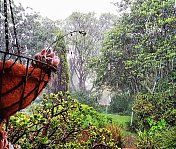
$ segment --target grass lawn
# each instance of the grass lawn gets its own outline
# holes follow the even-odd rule
[[[114,114],[103,114],[105,118],[107,118],[108,120],[108,118],[112,119],[112,123],[124,126],[126,126],[129,121],[130,123],[130,119],[131,117],[130,116],[126,116]]]
[[[127,127],[127,123],[129,123],[131,119],[131,116],[127,116],[115,114],[102,114],[106,117],[104,118],[108,118],[112,119],[112,123],[117,125],[121,127],[122,128],[122,132],[123,136],[133,136],[133,138],[136,134],[129,131]]]

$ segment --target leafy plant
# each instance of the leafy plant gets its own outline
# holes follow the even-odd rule
[[[170,128],[169,128],[163,132],[161,138],[159,140],[160,144],[160,148],[163,149],[172,149],[176,148],[176,127],[172,127]]]
[[[92,108],[86,105],[82,105],[72,98],[68,92],[64,95],[60,92],[56,94],[50,94],[48,97],[45,93],[43,96],[43,99],[41,104],[28,110],[28,113],[20,112],[10,118],[10,124],[8,129],[8,133],[10,140],[8,140],[14,144],[19,144],[22,148],[26,149],[39,148],[45,149],[46,148],[80,148],[84,146],[86,148],[91,148],[97,143],[101,144],[102,143],[111,147],[117,148],[117,146],[113,139],[112,140],[111,134],[107,129],[98,127],[103,127],[106,123],[101,115]],[[80,137],[81,133],[84,129],[88,129],[90,136],[83,144],[79,143],[83,141],[78,141]]]
[[[73,98],[77,99],[80,103],[88,105],[92,107],[97,110],[99,109],[99,104],[97,100],[97,98],[92,95],[88,95],[85,93],[81,91],[74,91],[76,92],[72,92],[71,94]]]
[[[157,149],[161,148],[160,145],[161,142],[160,141],[163,135],[163,132],[165,132],[167,128],[166,121],[163,119],[161,119],[161,120],[157,122],[152,119],[148,117],[147,119],[147,123],[148,122],[150,127],[149,130],[144,129],[144,131],[138,131],[137,142],[137,147],[141,149]]]

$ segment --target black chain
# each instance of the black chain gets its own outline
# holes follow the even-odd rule
[[[5,22],[5,40],[6,48],[6,52],[9,52],[9,33],[8,26],[9,28],[8,21],[8,12],[7,14],[8,9],[7,4],[7,0],[4,0],[4,15],[5,19],[4,24]],[[18,43],[17,32],[15,24],[13,11],[12,7],[12,3],[11,0],[9,0],[10,10],[11,17],[12,21],[14,34],[15,42],[15,46],[16,46],[18,51],[18,55],[20,55],[20,48]]]
[[[2,19],[1,18],[2,8],[2,4],[1,0],[0,1],[0,28],[2,23],[1,21]],[[2,40],[2,38],[0,38],[0,51],[2,46],[2,44],[1,46]],[[2,32],[3,31],[0,31],[0,35]]]
[[[13,11],[12,6],[11,0],[9,0],[10,9],[11,15],[13,26],[14,33],[15,39],[15,44],[16,46],[18,51],[18,55],[20,55],[20,47],[18,43],[17,33],[15,24]]]
[[[6,52],[9,52],[9,38],[8,27],[8,23],[7,10],[7,2],[8,1],[4,0],[4,11],[5,21],[4,19],[5,27],[5,40],[6,48]]]

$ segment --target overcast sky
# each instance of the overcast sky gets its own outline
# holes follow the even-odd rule
[[[71,13],[76,11],[85,13],[86,12],[94,11],[97,15],[100,15],[102,13],[109,12],[115,14],[117,14],[116,7],[111,3],[119,0],[14,0],[18,5],[19,1],[21,3],[23,7],[30,7],[37,12],[41,12],[39,13],[43,16],[46,16],[51,19],[53,20],[64,19],[68,17]]]

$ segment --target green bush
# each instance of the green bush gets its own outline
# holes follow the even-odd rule
[[[176,147],[176,127],[173,127],[169,128],[163,132],[161,138],[159,139],[160,145],[160,149],[175,149]]]
[[[91,107],[78,103],[77,100],[73,99],[68,92],[64,95],[60,92],[57,94],[51,94],[48,96],[44,93],[42,102],[40,105],[34,106],[28,110],[28,113],[20,112],[10,118],[10,121],[8,129],[9,141],[14,144],[19,144],[23,149],[42,148],[42,149],[49,148],[64,148],[73,148],[77,149],[82,148],[88,149],[93,147],[96,144],[103,144],[107,145],[112,148],[118,148],[117,145],[113,139],[111,133],[107,129],[103,128],[107,122],[107,120],[104,120],[102,116]],[[81,144],[79,141],[79,139],[81,132],[86,129],[88,129],[90,136],[88,139]]]
[[[111,123],[112,122],[112,118],[107,118],[102,114],[96,111],[94,108],[87,105],[81,104],[81,106],[78,111],[77,109],[74,113],[73,111],[73,116],[81,119],[82,123],[82,127],[81,125],[82,128],[86,128],[90,126],[94,126],[99,127],[97,128],[104,127],[107,123]]]
[[[131,112],[130,108],[132,103],[132,100],[130,96],[126,94],[121,94],[119,95],[119,94],[112,97],[108,111],[108,113],[112,113],[121,114],[127,115]]]
[[[175,95],[170,96],[170,95],[165,92],[160,92],[156,93],[152,93],[154,94],[146,93],[141,93],[137,95],[133,106],[133,109],[135,113],[135,117],[136,121],[134,121],[138,124],[135,124],[137,128],[141,130],[144,129],[148,129],[149,127],[148,122],[146,121],[148,117],[150,117],[156,121],[159,121],[160,119],[164,119],[171,127],[176,125],[175,117],[176,111],[176,104]]]
[[[150,128],[148,129],[150,130],[138,131],[137,140],[137,147],[141,149],[174,149],[176,146],[176,127],[171,128],[167,125],[165,120],[163,119],[157,122],[151,119],[152,118],[147,118],[147,120],[149,124]]]
[[[97,110],[99,110],[100,105],[99,104],[97,100],[97,97],[92,95],[88,95],[85,93],[80,91],[76,91],[71,93],[72,97],[78,100],[79,102],[80,103],[88,105],[92,107]]]

